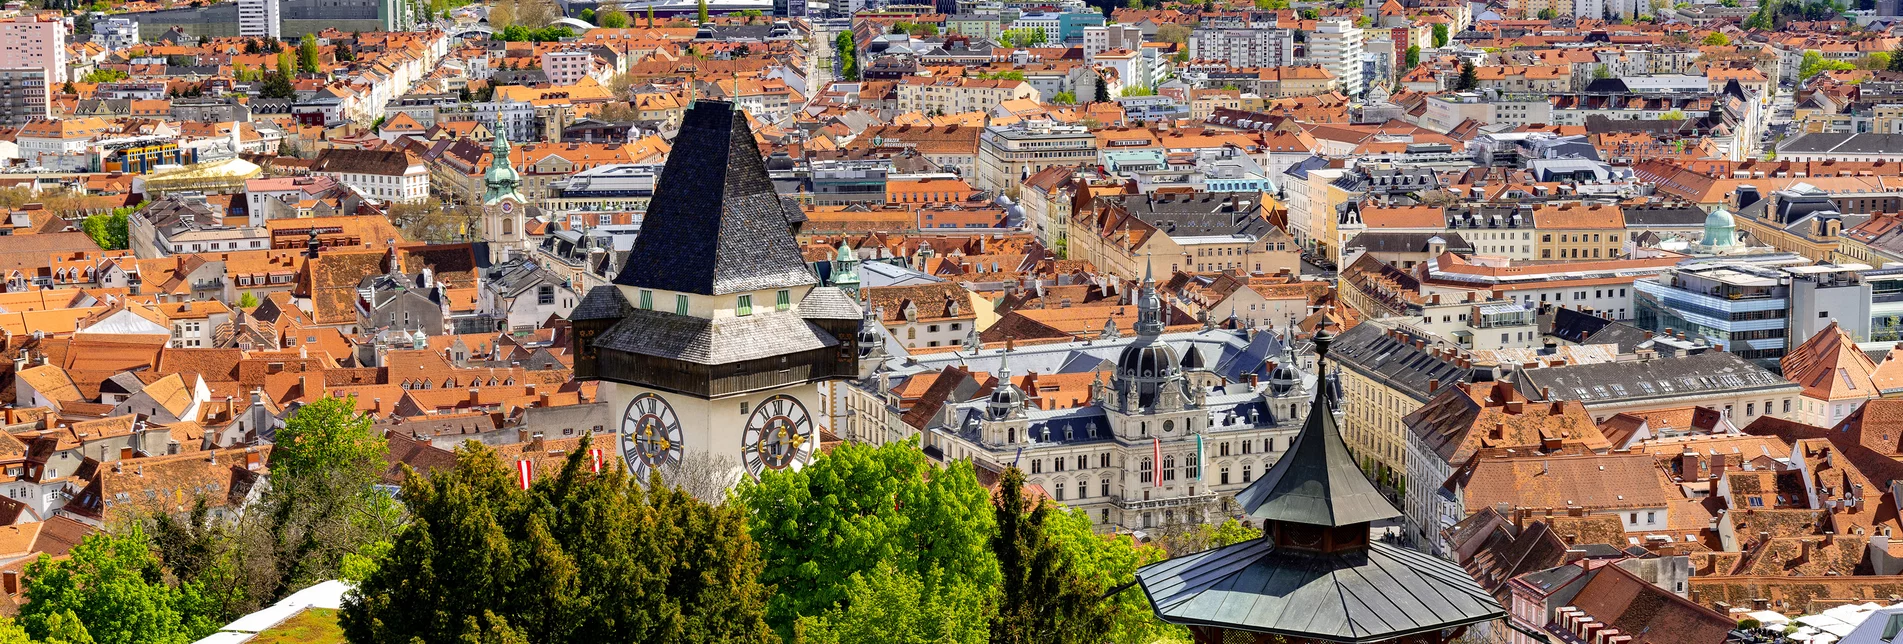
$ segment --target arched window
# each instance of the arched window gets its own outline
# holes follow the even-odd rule
[[[1015,428],[1011,428],[1007,430],[1007,444],[1013,444],[1017,441]]]
[[[1150,458],[1146,457],[1140,461],[1139,468],[1139,481],[1142,483],[1153,483],[1153,463]]]
[[[512,218],[504,217],[501,222],[501,234],[506,235],[514,234]]]
[[[1224,485],[1229,485],[1230,469],[1228,465],[1224,464],[1219,469],[1219,484]]]
[[[1165,482],[1175,480],[1175,470],[1176,464],[1175,457],[1172,455],[1163,457],[1162,477]]]

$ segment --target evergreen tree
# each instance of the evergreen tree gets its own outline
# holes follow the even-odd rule
[[[348,599],[339,619],[350,641],[361,644],[481,642],[553,644],[607,642],[662,643],[774,643],[780,641],[763,619],[768,590],[756,580],[761,560],[737,507],[714,507],[654,481],[646,491],[618,465],[592,475],[583,465],[589,446],[585,439],[555,476],[544,477],[524,492],[490,449],[472,441],[457,449],[457,465],[425,477],[409,472],[401,494],[413,518]]]
[[[697,0],[697,24],[703,25],[708,23],[709,19],[708,8],[706,0]]]
[[[1403,65],[1403,73],[1413,69],[1420,64],[1421,48],[1417,45],[1410,45],[1405,51]]]
[[[1112,100],[1109,93],[1109,84],[1102,74],[1098,73],[1096,79],[1093,101],[1101,103],[1108,102]]]
[[[288,99],[295,98],[295,90],[287,76],[282,73],[272,73],[265,78],[259,90],[259,96],[266,98],[275,98]]]
[[[971,465],[964,461],[942,469],[933,468],[914,444],[893,443],[880,447],[848,443],[799,470],[767,471],[757,483],[743,480],[738,491],[739,502],[749,510],[749,530],[767,564],[760,581],[777,589],[768,606],[768,620],[786,636],[799,618],[817,616],[839,603],[851,607],[847,591],[855,576],[874,574],[884,565],[922,585],[924,594],[985,598],[998,583],[998,565],[988,549],[993,528],[988,493],[978,482]],[[959,616],[972,622],[963,630],[982,630],[983,611]],[[907,592],[904,588],[884,587],[878,592]]]
[[[1461,71],[1456,84],[1455,89],[1460,91],[1473,90],[1478,84],[1476,66],[1470,61],[1462,63]]]
[[[992,544],[1003,576],[997,614],[992,621],[991,644],[1081,644],[1100,641],[1114,628],[1117,605],[1101,600],[1108,586],[1079,576],[1068,563],[1062,550],[1046,531],[1054,510],[1050,504],[1040,503],[1030,508],[1023,494],[1024,474],[1014,467],[1005,471],[996,501],[997,533]]]
[[[1444,23],[1436,23],[1432,29],[1432,39],[1433,47],[1438,48],[1446,46],[1450,39],[1448,25]]]
[[[1903,44],[1899,44],[1897,48],[1891,52],[1887,67],[1887,71],[1899,72],[1903,72]]]
[[[291,55],[288,51],[278,51],[277,70],[278,74],[288,80],[296,75],[296,70]]]

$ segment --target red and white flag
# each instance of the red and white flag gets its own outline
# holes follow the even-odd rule
[[[604,466],[604,458],[602,450],[598,449],[590,449],[590,456],[592,463],[592,472],[599,474]]]
[[[1153,477],[1153,484],[1157,487],[1161,487],[1162,481],[1161,469],[1162,465],[1162,460],[1160,452],[1160,439],[1153,436],[1153,461],[1156,465],[1157,469]]]
[[[518,460],[517,467],[518,481],[521,489],[526,490],[530,488],[533,478],[533,461],[526,459]]]

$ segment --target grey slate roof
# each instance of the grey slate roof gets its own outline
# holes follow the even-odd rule
[[[1865,133],[1827,133],[1818,132],[1801,134],[1777,145],[1778,154],[1798,153],[1821,154],[1891,154],[1903,149],[1903,134]]]
[[[579,304],[570,314],[570,320],[622,319],[633,308],[624,298],[617,287],[610,285],[592,287],[584,296]]]
[[[1471,371],[1461,369],[1451,362],[1439,359],[1427,351],[1387,335],[1387,329],[1378,324],[1363,323],[1341,334],[1332,345],[1331,358],[1341,367],[1354,370],[1404,392],[1412,393],[1422,403],[1428,401],[1431,380],[1439,380],[1443,386],[1471,380]],[[1427,339],[1429,347],[1433,347],[1434,339]]]
[[[1429,240],[1438,237],[1445,243],[1445,250],[1452,252],[1472,252],[1473,246],[1459,234],[1452,232],[1389,232],[1373,231],[1361,233],[1350,240],[1344,245],[1349,248],[1359,247],[1371,253],[1420,253],[1429,251]]]
[[[836,287],[819,287],[811,290],[798,306],[801,318],[810,319],[857,320],[863,316],[863,310],[847,293]]]
[[[789,217],[766,172],[763,158],[742,113],[727,102],[702,100],[686,113],[672,152],[658,180],[642,230],[615,284],[707,295],[811,285],[817,282],[791,232]]]
[[[726,364],[836,346],[839,342],[791,312],[768,313],[749,316],[708,319],[649,310],[634,309],[627,312],[623,319],[595,340],[595,345],[601,348],[709,365]]]
[[[1154,564],[1138,569],[1138,580],[1162,619],[1181,625],[1200,625],[1346,643],[1374,642],[1503,618],[1506,611],[1456,564],[1434,556],[1377,542],[1364,552],[1321,554],[1278,548],[1266,537]]]
[[[1542,391],[1550,388],[1552,398],[1563,400],[1577,400],[1589,405],[1655,399],[1665,399],[1690,395],[1797,386],[1729,352],[1710,350],[1696,354],[1676,357],[1660,357],[1638,361],[1583,364],[1516,370],[1516,380],[1523,384],[1521,391]]]
[[[1285,454],[1259,479],[1236,495],[1236,500],[1250,516],[1266,520],[1332,527],[1390,519],[1402,515],[1368,480],[1343,440],[1333,412],[1333,387],[1322,386],[1314,397],[1303,427]],[[1318,352],[1325,356],[1329,339],[1317,338]]]

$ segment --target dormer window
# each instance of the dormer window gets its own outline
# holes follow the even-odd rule
[[[687,295],[676,295],[676,307],[675,314],[684,316],[689,314],[689,299]]]
[[[641,290],[638,296],[639,304],[639,308],[643,310],[653,310],[653,295],[651,290]]]
[[[736,312],[737,316],[748,316],[752,314],[752,306],[751,295],[744,294],[738,296]]]
[[[784,289],[777,291],[775,311],[785,311],[790,309],[790,291]]]

